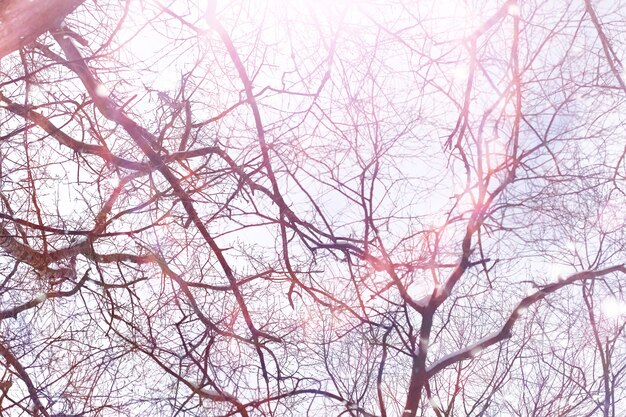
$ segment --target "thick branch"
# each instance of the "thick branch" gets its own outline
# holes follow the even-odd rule
[[[208,230],[195,208],[189,195],[182,186],[180,181],[167,165],[166,161],[156,150],[160,150],[157,139],[146,129],[127,116],[119,105],[112,99],[99,93],[100,82],[91,71],[77,49],[72,42],[57,33],[53,33],[54,38],[63,50],[73,71],[77,74],[99,110],[104,117],[121,125],[135,143],[171,186],[175,194],[179,199],[187,214],[215,255],[231,286],[236,300],[240,308],[245,321],[254,339],[260,336],[279,343],[279,339],[260,330],[255,327],[242,294],[237,285],[237,281],[232,270],[221,249]]]
[[[0,312],[0,321],[1,321],[7,318],[16,318],[19,313],[36,307],[48,299],[71,296],[77,293],[83,286],[87,280],[89,271],[89,268],[84,274],[80,281],[76,285],[75,287],[68,291],[52,291],[46,293],[18,306]]]
[[[61,21],[85,0],[47,0],[43,1],[21,0],[6,0],[0,3],[0,58],[31,43],[39,36],[62,22]]]
[[[35,407],[36,412],[40,412],[43,416],[49,417],[50,415],[45,409],[39,398],[37,390],[26,370],[19,361],[8,348],[2,343],[0,343],[0,354],[4,357],[8,364],[14,368],[20,377],[25,383],[29,393],[29,395]]]
[[[435,375],[445,368],[453,364],[473,357],[478,352],[488,347],[505,340],[511,337],[513,327],[527,308],[543,299],[549,294],[554,292],[566,286],[585,279],[593,279],[613,273],[618,272],[626,273],[626,265],[616,266],[597,271],[585,271],[578,273],[558,282],[547,285],[541,289],[521,300],[509,316],[507,320],[500,330],[489,335],[470,346],[444,357],[428,368],[428,379]]]
[[[617,59],[609,40],[606,35],[591,3],[591,0],[585,0],[586,11],[588,12],[602,45],[605,56],[612,72],[619,84],[622,90],[626,93],[626,84],[623,79],[620,71],[616,65],[616,61]]]

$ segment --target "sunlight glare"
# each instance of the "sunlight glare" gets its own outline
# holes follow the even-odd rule
[[[508,7],[508,11],[509,15],[514,16],[520,16],[520,8],[518,4],[512,4]]]
[[[469,68],[468,64],[458,64],[454,69],[453,73],[453,77],[454,81],[461,82],[466,82],[469,76]]]
[[[103,84],[99,84],[96,86],[95,93],[100,97],[108,97],[110,93],[108,89]]]
[[[610,297],[603,300],[601,307],[602,312],[607,318],[612,319],[616,319],[622,316],[626,316],[626,303],[624,300],[618,299],[614,297]]]
[[[441,405],[438,400],[432,397],[429,400],[431,407],[436,410],[440,410],[442,409]]]
[[[41,303],[45,301],[48,297],[46,293],[40,293],[35,297],[35,301],[38,301],[36,302]]]
[[[482,352],[483,348],[479,347],[478,347],[471,349],[471,350],[469,354],[471,358],[475,358]]]
[[[552,279],[560,281],[566,279],[571,272],[571,268],[567,267],[566,265],[553,263],[550,268],[550,275]]]

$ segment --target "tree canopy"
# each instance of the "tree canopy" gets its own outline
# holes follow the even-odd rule
[[[5,0],[0,3],[0,416],[377,416],[626,416],[626,68],[626,5],[620,0],[317,0],[193,1],[181,0]]]

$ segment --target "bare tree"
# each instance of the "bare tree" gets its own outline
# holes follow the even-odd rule
[[[622,118],[626,95],[623,63],[625,9],[621,1],[330,1],[308,2],[276,0],[230,2],[170,0],[32,2],[9,0],[0,3],[0,203],[0,414],[44,416],[174,415],[187,416],[622,416],[626,410],[625,261],[626,151]]]

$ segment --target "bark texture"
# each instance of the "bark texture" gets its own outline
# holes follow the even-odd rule
[[[85,0],[0,0],[0,59],[12,52],[29,44],[42,34],[61,23],[63,19]]]

